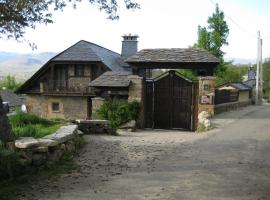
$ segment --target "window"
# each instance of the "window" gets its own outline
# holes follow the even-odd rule
[[[84,66],[82,65],[75,65],[75,76],[80,77],[80,76],[84,76]]]
[[[52,105],[52,111],[55,112],[59,112],[60,110],[60,106],[59,102],[53,102]]]

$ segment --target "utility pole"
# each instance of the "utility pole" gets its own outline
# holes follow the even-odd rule
[[[259,76],[260,78],[259,74],[260,70],[259,71],[260,66],[259,68],[260,64],[259,65],[260,50],[260,31],[258,31],[257,35],[258,39],[257,48],[257,62],[256,77],[256,83],[255,98],[255,104],[258,105],[259,103]]]
[[[261,72],[262,66],[261,67],[262,61],[262,40],[260,35],[260,31],[258,31],[258,38],[257,57],[257,62],[256,79],[256,90],[255,101],[256,105],[260,105],[262,102],[262,76]]]
[[[260,41],[260,102],[259,100],[260,104],[262,104],[263,96],[263,68],[262,63],[263,65],[262,56],[262,44],[263,40],[261,38]]]

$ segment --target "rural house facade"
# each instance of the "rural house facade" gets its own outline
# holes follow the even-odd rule
[[[96,96],[94,88],[89,87],[89,83],[107,71],[118,73],[122,73],[131,74],[131,70],[128,64],[124,63],[124,58],[128,57],[137,52],[137,36],[123,36],[124,39],[122,44],[123,50],[122,55],[100,46],[86,41],[80,41],[51,59],[43,66],[28,80],[16,91],[20,93],[26,94],[26,102],[28,111],[49,118],[64,118],[68,119],[83,118],[83,119],[91,117],[92,107],[92,98]]]
[[[172,49],[145,49],[137,52],[137,36],[127,36],[123,36],[122,51],[121,55],[105,48],[89,42],[83,41],[79,42],[52,58],[23,85],[19,88],[17,92],[27,94],[26,101],[29,112],[50,118],[80,119],[91,118],[92,114],[100,106],[104,99],[115,96],[122,99],[135,100],[141,102],[141,112],[137,123],[138,127],[143,128],[182,129],[195,130],[198,124],[198,114],[203,111],[208,111],[212,116],[214,112],[215,80],[213,76],[214,68],[219,64],[219,60],[204,49],[189,48],[183,49],[178,48]],[[197,71],[199,77],[197,82],[191,81],[174,70],[178,69],[192,69]],[[151,74],[153,69],[171,69],[159,77],[152,79]]]

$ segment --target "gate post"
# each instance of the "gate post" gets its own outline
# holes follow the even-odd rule
[[[137,75],[129,75],[128,77],[131,82],[131,84],[129,87],[128,97],[128,101],[133,101],[135,100],[139,102],[141,106],[141,109],[136,124],[138,128],[144,128],[144,117],[145,111],[144,96],[144,82],[145,80],[141,77]]]
[[[215,88],[215,77],[211,76],[206,76],[204,77],[198,77],[199,82],[198,83],[198,105],[197,120],[198,118],[198,116],[202,111],[206,111],[207,112],[212,116],[214,115],[214,106]],[[196,130],[198,126],[198,125],[198,119],[196,125]]]

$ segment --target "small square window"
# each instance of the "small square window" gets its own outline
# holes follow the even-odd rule
[[[84,76],[84,66],[80,65],[75,65],[75,76],[79,77]]]
[[[59,112],[60,110],[60,106],[59,102],[53,102],[52,105],[52,111],[55,112]]]

